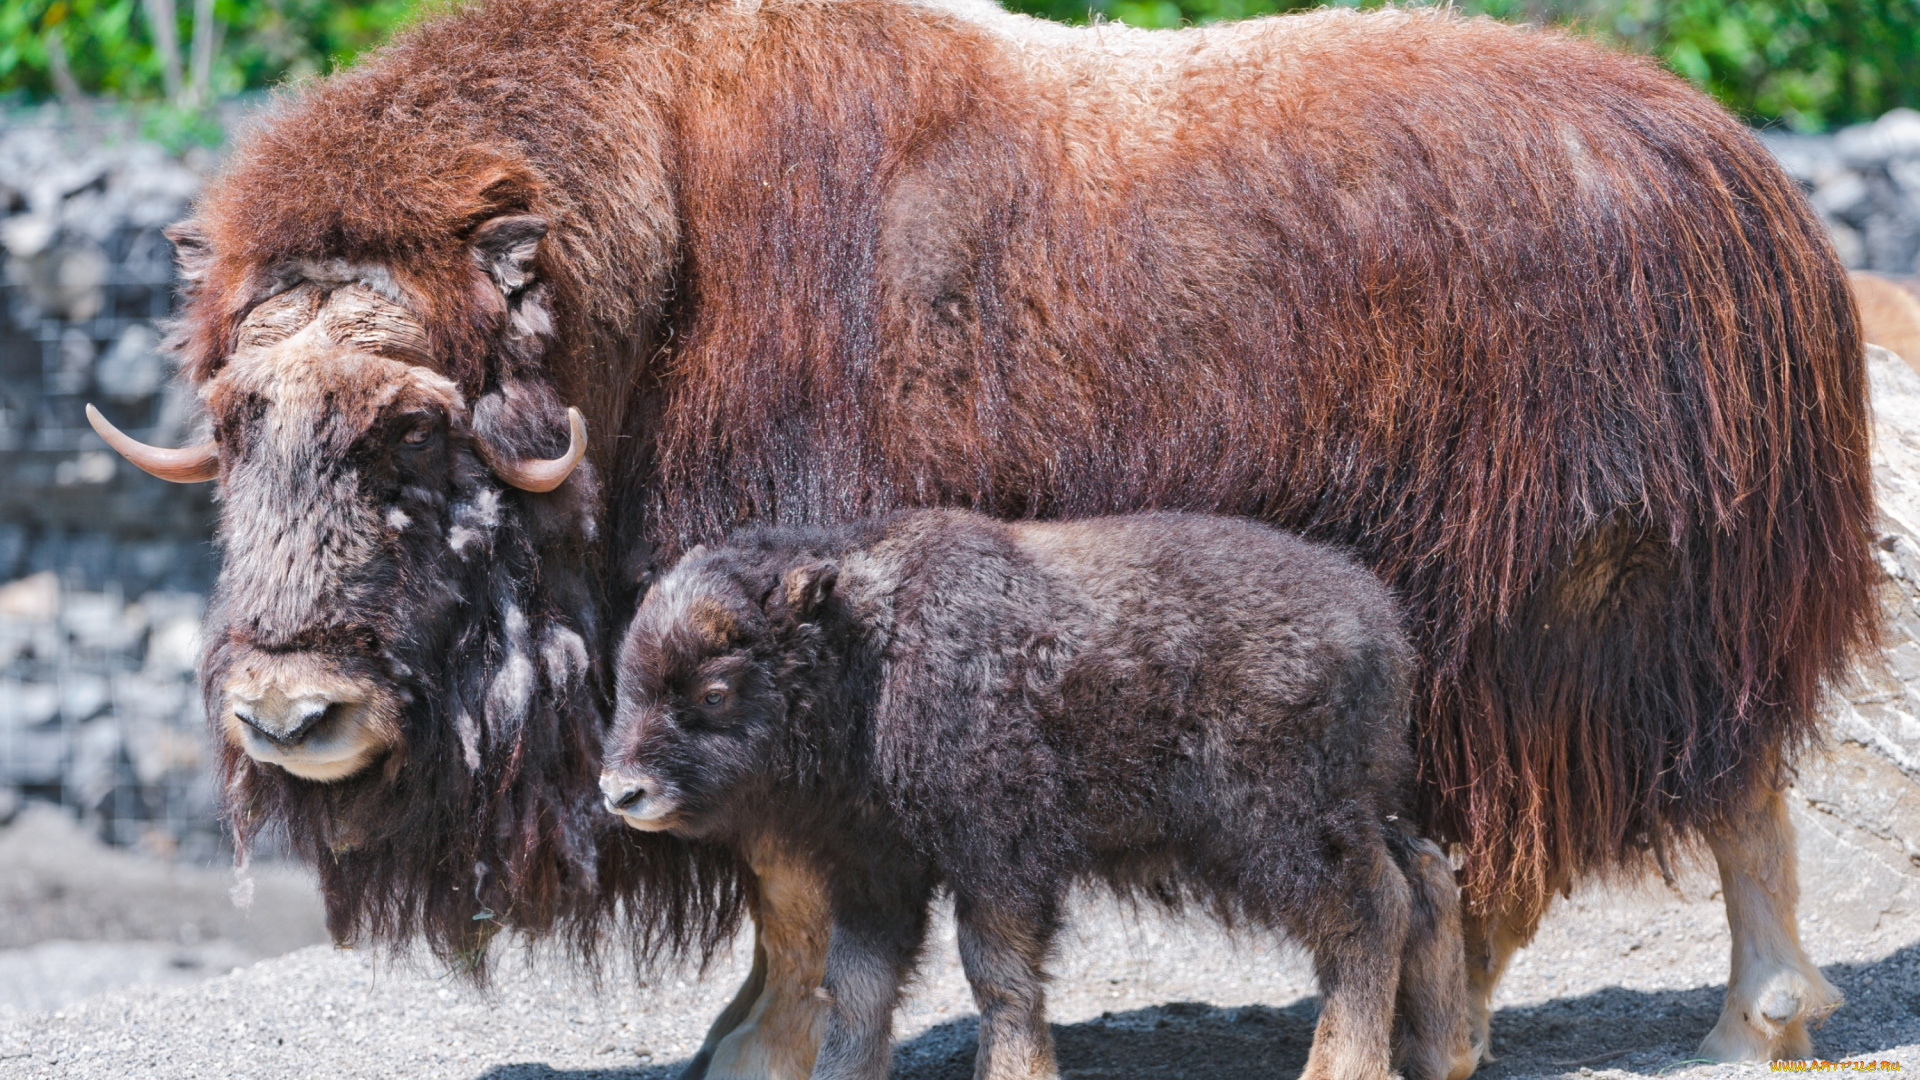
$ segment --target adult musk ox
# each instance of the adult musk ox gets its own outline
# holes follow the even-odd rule
[[[797,524],[942,503],[1018,519],[1161,508],[1247,514],[1353,548],[1407,600],[1420,660],[1414,722],[1422,829],[1464,847],[1473,989],[1481,1003],[1556,891],[1704,840],[1721,868],[1735,944],[1727,1004],[1702,1053],[1727,1059],[1806,1053],[1806,1027],[1839,1001],[1797,944],[1792,833],[1779,792],[1826,688],[1875,637],[1864,360],[1845,276],[1794,186],[1733,118],[1650,64],[1561,36],[1428,12],[1322,13],[1171,32],[1055,27],[967,0],[496,0],[423,24],[366,64],[295,93],[245,139],[178,238],[189,296],[178,348],[214,414],[214,443],[150,461],[163,474],[221,479],[225,554],[203,673],[237,823],[284,826],[321,869],[337,932],[426,936],[464,953],[495,923],[593,933],[619,908],[650,941],[673,946],[721,932],[737,895],[726,852],[608,838],[592,815],[609,628],[630,609],[647,565],[606,555],[650,548],[658,562],[745,519]],[[748,850],[762,959],[695,1066],[721,1076],[803,1076],[815,1050],[824,930],[818,881]],[[585,413],[588,461],[548,491],[569,458],[569,405]]]
[[[1414,835],[1405,816],[1414,768],[1406,734],[1412,654],[1395,600],[1375,577],[1339,553],[1242,519],[1160,513],[1014,525],[954,510],[923,510],[837,526],[741,530],[716,549],[695,548],[652,588],[619,647],[616,714],[600,784],[609,810],[640,830],[780,847],[825,880],[833,927],[820,989],[829,1008],[813,1080],[886,1080],[893,1009],[923,946],[935,888],[951,890],[961,958],[980,1013],[976,1080],[1058,1077],[1044,1003],[1045,968],[1072,883],[1091,880],[1179,908],[1190,898],[1266,931],[1288,933],[1312,952],[1324,999],[1303,1080],[1443,1080],[1472,1073],[1457,889],[1444,852]]]

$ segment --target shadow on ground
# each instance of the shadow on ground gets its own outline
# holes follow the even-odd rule
[[[1251,1076],[1294,1076],[1304,1067],[1318,1010],[1318,998],[1307,998],[1284,1007],[1221,1008],[1184,1001],[1053,1027],[1062,1080],[1241,1080]],[[1612,987],[1574,998],[1500,1010],[1493,1021],[1498,1061],[1476,1073],[1476,1080],[1505,1080],[1575,1071],[1584,1066],[1654,1073],[1690,1059],[1695,1046],[1718,1018],[1724,986],[1667,991],[1635,991]],[[1920,968],[1920,946],[1910,946],[1876,962],[1830,965],[1822,970],[1846,995],[1849,1003],[1815,1038],[1816,1053],[1828,1059],[1868,1056],[1920,1042],[1920,996],[1911,991]],[[892,1080],[972,1080],[976,1023],[969,1017],[930,1029],[896,1047]],[[475,1080],[668,1080],[679,1075],[686,1062],[624,1069],[560,1070],[532,1063],[498,1066],[481,1073]]]

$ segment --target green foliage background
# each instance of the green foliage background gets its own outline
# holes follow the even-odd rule
[[[1920,107],[1920,0],[1455,0],[1461,10],[1516,21],[1565,25],[1617,45],[1659,55],[1673,69],[1755,122],[1781,121],[1805,131],[1871,118],[1896,105]],[[154,45],[148,16],[151,0],[0,0],[0,94],[20,102],[48,99],[59,91],[50,50],[63,48],[74,83],[83,93],[148,104],[162,100],[164,63]],[[450,0],[214,0],[219,45],[207,88],[217,97],[259,89],[344,65],[422,10]],[[1100,17],[1153,28],[1206,23],[1318,6],[1308,0],[1006,0],[1015,9],[1074,23]],[[195,0],[175,0],[178,46],[185,66]],[[1382,0],[1333,0],[1344,6],[1376,7]]]

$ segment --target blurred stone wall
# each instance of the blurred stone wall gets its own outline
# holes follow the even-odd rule
[[[158,349],[173,295],[172,249],[159,230],[183,215],[205,171],[112,124],[76,125],[50,113],[0,123],[0,584],[0,692],[0,821],[28,797],[61,803],[84,816],[110,841],[203,852],[220,844],[208,785],[202,719],[192,681],[197,621],[214,568],[209,485],[168,485],[134,469],[106,449],[84,421],[88,401],[136,437],[171,446],[194,436],[198,408],[172,385],[170,361]]]
[[[1920,112],[1904,108],[1892,110],[1873,123],[1846,128],[1833,135],[1801,135],[1784,132],[1761,132],[1761,138],[1788,172],[1801,183],[1829,229],[1837,251],[1849,269],[1865,269],[1893,275],[1910,275],[1920,272]]]

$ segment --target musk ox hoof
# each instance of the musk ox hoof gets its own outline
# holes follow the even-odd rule
[[[1491,1014],[1490,999],[1492,991],[1490,980],[1473,979],[1474,972],[1470,972],[1473,993],[1470,999],[1468,1021],[1469,1030],[1468,1045],[1463,1059],[1456,1061],[1454,1070],[1448,1080],[1459,1080],[1481,1066],[1494,1063],[1497,1059],[1492,1053],[1490,1024]],[[1466,1072],[1459,1071],[1463,1061]]]
[[[1486,1044],[1478,1042],[1470,1042],[1453,1056],[1447,1074],[1446,1080],[1467,1080],[1477,1069],[1482,1062],[1492,1060]]]
[[[1492,1053],[1489,1025],[1484,1018],[1478,1018],[1465,1059],[1465,1072],[1460,1072],[1459,1067],[1449,1076],[1449,1080],[1459,1080],[1463,1077],[1470,1074],[1480,1066],[1491,1064],[1498,1060]]]
[[[1724,1062],[1810,1059],[1812,1052],[1809,1026],[1817,1027],[1845,1001],[1839,991],[1810,965],[1800,970],[1789,969],[1776,972],[1770,978],[1745,980],[1731,991],[1717,1025],[1701,1043],[1696,1056]]]

